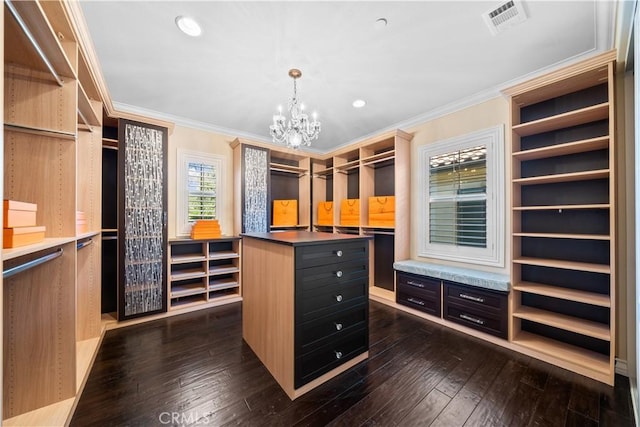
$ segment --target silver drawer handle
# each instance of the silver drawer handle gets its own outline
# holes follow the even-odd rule
[[[483,320],[473,317],[469,316],[465,314],[461,314],[458,316],[462,319],[470,321],[480,325],[484,325],[485,322]]]
[[[408,281],[407,284],[409,284],[409,285],[421,288],[425,288],[425,285],[421,283],[412,281]]]
[[[460,293],[459,296],[461,298],[477,302],[482,303],[484,303],[484,298],[479,297],[475,297],[470,295]]]
[[[337,359],[341,359],[343,356],[342,352],[338,351],[335,351],[336,360]]]
[[[343,255],[343,251],[339,250],[335,252],[335,253],[337,257],[342,257]]]
[[[335,273],[336,277],[341,278],[343,276],[343,272],[339,270],[340,271],[336,271]]]
[[[343,327],[342,323],[335,323],[336,330],[340,331],[340,329],[341,331]]]
[[[337,302],[341,302],[343,299],[342,295],[336,295],[335,298]]]
[[[409,300],[407,301],[418,304],[422,306],[426,305],[425,304],[425,302],[421,300],[419,300],[411,297],[407,299]]]

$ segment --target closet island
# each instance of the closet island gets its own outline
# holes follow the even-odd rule
[[[368,357],[369,236],[350,235],[301,231],[243,234],[243,337],[290,398],[294,399],[358,363]]]

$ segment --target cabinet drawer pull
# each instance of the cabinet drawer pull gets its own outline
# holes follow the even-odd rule
[[[425,285],[419,282],[409,281],[406,283],[412,286],[421,288],[425,288]]]
[[[341,250],[337,250],[335,253],[337,257],[342,257],[343,255],[343,251]]]
[[[335,351],[335,355],[336,359],[341,359],[343,355],[343,353],[339,351]]]
[[[337,331],[343,330],[342,329],[343,327],[342,323],[335,323],[335,327]]]
[[[459,297],[465,299],[470,300],[475,302],[484,303],[484,298],[478,297],[473,296],[461,293],[459,293]]]
[[[425,306],[425,302],[421,300],[411,297],[407,299],[407,301],[418,304],[422,306]]]
[[[335,273],[336,277],[341,278],[343,276],[343,272],[339,270],[340,271],[336,271]]]
[[[337,302],[341,302],[343,300],[343,296],[339,294],[340,295],[336,295],[335,298]]]
[[[484,325],[485,322],[482,320],[465,314],[461,314],[458,316],[462,319],[470,321],[480,325]]]

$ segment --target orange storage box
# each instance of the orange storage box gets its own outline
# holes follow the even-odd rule
[[[294,226],[298,224],[298,209],[297,200],[293,199],[294,200],[273,200],[273,210],[272,225],[277,226]]]
[[[333,225],[333,201],[323,201],[319,203],[318,208],[318,212],[317,221],[318,225]]]
[[[345,199],[341,201],[340,220],[340,225],[360,226],[360,199]]]
[[[23,227],[36,226],[36,222],[37,204],[11,200],[4,200],[3,206],[4,210],[3,228]]]
[[[197,220],[193,225],[191,231],[191,239],[210,239],[217,238],[221,237],[221,229],[218,220]]]
[[[368,223],[369,226],[386,227],[395,227],[395,196],[374,196],[369,198]]]
[[[3,228],[3,248],[11,248],[33,244],[38,243],[44,240],[46,228],[45,226],[34,226],[30,227]]]

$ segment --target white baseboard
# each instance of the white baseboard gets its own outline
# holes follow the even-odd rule
[[[615,373],[618,374],[628,377],[629,377],[628,366],[627,362],[628,361],[617,358],[615,360]]]

